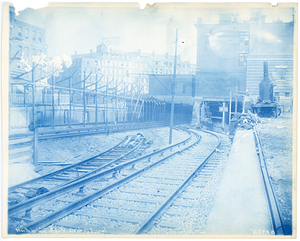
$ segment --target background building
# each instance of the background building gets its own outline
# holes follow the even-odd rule
[[[77,52],[71,56],[72,60],[72,64],[69,68],[65,68],[55,80],[56,85],[67,87],[70,87],[69,77],[72,76],[72,88],[79,89],[83,89],[84,86],[90,89],[95,89],[96,77],[99,82],[97,86],[103,86],[107,85],[111,88],[118,88],[119,91],[123,90],[127,92],[133,90],[145,94],[149,94],[149,75],[172,75],[174,71],[174,56],[157,54],[154,51],[152,54],[144,53],[139,50],[136,52],[129,52],[127,53],[108,49],[106,45],[100,43],[95,53],[91,48],[90,53],[84,54],[77,54]],[[196,70],[196,66],[187,61],[184,62],[180,60],[180,56],[178,56],[176,73],[182,75],[188,75],[195,74]]]
[[[97,48],[97,52],[90,51],[90,53],[84,54],[75,54],[71,56],[72,60],[72,65],[68,68],[64,68],[63,71],[57,79],[56,77],[56,85],[68,87],[70,84],[66,78],[72,75],[72,88],[79,89],[83,89],[85,87],[89,89],[95,89],[96,83],[97,82],[98,87],[107,85],[111,88],[116,88],[119,90],[128,91],[132,91],[133,87],[135,92],[148,93],[149,57],[140,55],[129,54],[117,51],[108,51],[106,46],[104,44],[100,44]]]
[[[264,61],[268,62],[268,73],[270,79],[274,85],[274,96],[277,98],[284,111],[292,111],[293,95],[293,65],[294,21],[288,22],[284,22],[278,19],[279,20],[269,23],[265,22],[265,16],[257,12],[250,20],[250,34],[251,51],[246,57],[247,64],[246,79],[246,89],[249,95],[255,98],[259,95],[259,84],[263,77],[263,63]]]
[[[233,112],[244,106],[244,101],[257,99],[259,90],[259,83],[264,79],[263,66],[263,62],[267,61],[269,65],[269,76],[275,87],[273,91],[284,111],[288,111],[292,110],[293,67],[294,21],[286,22],[279,20],[271,22],[265,22],[265,16],[258,10],[253,10],[252,14],[249,21],[240,21],[238,15],[234,14],[219,14],[219,24],[205,24],[200,17],[195,25],[197,29],[197,61],[195,95],[198,109],[201,104],[207,104],[210,108],[213,116],[221,117],[222,113],[218,111],[220,106],[219,101],[224,101],[228,108],[231,93],[232,95],[232,101],[237,101],[237,106],[232,102]]]
[[[197,78],[196,85],[196,96],[214,98],[219,99],[228,98],[230,94],[230,91],[245,91],[246,87],[246,57],[250,50],[250,27],[248,23],[242,22],[238,22],[238,16],[229,14],[219,14],[219,24],[204,24],[202,18],[198,18],[198,22],[194,25],[197,29],[197,39],[198,43],[197,48],[197,65],[196,74]]]
[[[45,40],[45,29],[40,28],[36,26],[17,20],[15,17],[14,7],[10,6],[9,11],[10,24],[9,25],[10,29],[9,36],[9,57],[11,82],[18,82],[18,79],[14,78],[27,71],[27,66],[32,66],[32,57],[37,55],[41,55],[42,53],[47,54],[47,46]],[[31,75],[26,74],[20,79],[31,80]],[[35,73],[40,75],[43,73]]]

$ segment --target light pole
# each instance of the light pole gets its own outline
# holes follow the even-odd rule
[[[173,127],[174,111],[174,106],[175,84],[176,73],[177,55],[177,46],[178,32],[178,28],[176,28],[176,33],[175,50],[174,65],[174,69],[173,78],[171,84],[172,100],[171,105],[171,109],[170,126],[169,143],[170,144],[172,144],[172,131]]]

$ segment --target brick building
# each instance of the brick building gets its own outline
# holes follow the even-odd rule
[[[275,96],[279,97],[280,103],[284,108],[284,110],[291,110],[292,106],[293,72],[293,59],[294,19],[290,22],[284,22],[279,19],[272,22],[266,22],[265,17],[260,10],[253,10],[249,20],[242,22],[237,14],[219,14],[219,24],[205,24],[200,17],[195,25],[197,29],[197,62],[195,92],[195,96],[203,100],[214,101],[229,101],[230,91],[234,99],[236,92],[249,95],[251,99],[255,100],[258,96],[259,84],[263,77],[263,61],[269,62],[269,76],[275,87],[274,92]]]
[[[11,82],[17,82],[23,79],[27,80],[31,80],[31,74],[22,75],[22,79],[20,80],[13,78],[15,77],[25,72],[26,72],[26,67],[27,65],[31,66],[32,62],[32,56],[41,55],[42,53],[47,54],[47,46],[45,40],[45,29],[17,20],[15,16],[14,7],[10,6],[9,9],[9,29],[10,27],[9,36],[9,62]],[[35,73],[40,75],[43,73]]]
[[[131,91],[132,88],[144,94],[149,94],[149,75],[153,74],[164,75],[168,74],[172,75],[174,70],[174,56],[155,54],[155,51],[151,54],[143,53],[139,50],[136,52],[129,52],[127,53],[108,49],[106,45],[101,44],[97,47],[97,51],[90,50],[90,53],[84,54],[77,54],[77,52],[71,56],[72,60],[72,65],[64,70],[56,80],[56,85],[67,87],[71,85],[68,77],[72,75],[72,88],[81,89],[88,86],[91,89],[95,88],[96,78],[99,80],[98,86],[102,86],[109,84],[110,89],[118,86],[119,90]],[[191,64],[187,61],[181,61],[179,56],[178,58],[177,65],[177,74],[186,75],[195,74],[196,66]],[[83,79],[87,79],[84,84]]]
[[[90,51],[90,53],[84,54],[77,54],[77,52],[71,56],[72,60],[72,65],[68,68],[64,68],[64,70],[56,80],[56,85],[69,87],[68,77],[72,75],[72,88],[79,89],[84,89],[84,84],[87,89],[95,89],[95,84],[98,80],[97,86],[104,86],[109,83],[109,88],[115,88],[116,86],[120,90],[131,91],[133,87],[143,93],[148,93],[149,57],[140,55],[129,54],[117,51],[108,51],[106,46],[104,44],[100,44],[97,48],[97,52]]]

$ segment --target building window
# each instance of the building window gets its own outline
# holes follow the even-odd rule
[[[38,33],[38,38],[39,42],[42,42],[42,34],[40,33]]]
[[[287,67],[285,66],[278,66],[280,67],[276,67],[276,71],[279,79],[281,80],[285,80],[286,73],[287,71]]]
[[[182,86],[182,93],[186,93],[186,85],[185,82]]]
[[[36,55],[36,49],[32,49],[32,54],[33,56]]]
[[[245,32],[245,45],[249,45],[250,37],[250,36],[249,32]]]
[[[36,31],[33,30],[32,35],[32,40],[35,41],[36,39]]]
[[[285,97],[290,97],[290,92],[285,92]]]
[[[89,60],[87,60],[87,65],[89,65]]]
[[[279,96],[279,92],[275,92],[275,96],[279,97],[277,96]]]
[[[29,35],[29,29],[26,28],[25,31],[25,38],[28,39]]]
[[[22,27],[20,25],[18,28],[18,37],[22,37]]]
[[[240,31],[239,34],[239,44],[242,45],[249,45],[250,36],[249,31]]]
[[[239,66],[246,66],[246,53],[239,53],[239,57],[238,62],[239,62]]]

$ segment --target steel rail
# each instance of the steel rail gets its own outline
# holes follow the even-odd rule
[[[53,199],[58,196],[64,194],[81,187],[101,177],[111,174],[120,170],[126,167],[131,166],[143,160],[148,159],[156,155],[162,154],[164,152],[177,146],[184,144],[190,140],[193,136],[189,136],[188,138],[178,143],[168,146],[164,148],[138,158],[129,161],[121,164],[105,171],[101,172],[85,178],[83,178],[72,183],[66,185],[56,190],[45,193],[41,195],[37,196],[22,203],[13,206],[8,209],[8,216],[12,216],[22,211],[26,211],[27,210],[35,205],[40,204],[46,201]],[[176,151],[176,154],[181,152]]]
[[[192,174],[188,177],[184,181],[169,197],[160,207],[158,207],[156,211],[154,211],[150,218],[147,219],[142,225],[139,229],[134,232],[136,234],[142,234],[147,232],[153,225],[162,215],[172,204],[176,198],[180,195],[193,179],[197,174],[205,165],[208,161],[208,160],[215,151],[219,146],[221,142],[219,136],[214,133],[209,131],[201,130],[202,131],[213,135],[217,137],[218,141],[217,145],[216,146],[208,155],[205,159]],[[197,142],[194,145],[198,144],[200,140],[200,137]]]
[[[19,184],[11,187],[8,189],[9,193],[14,192],[15,189],[20,188],[25,185],[31,184],[35,182],[42,181],[43,179],[47,179],[51,178],[56,175],[64,172],[69,171],[72,169],[80,167],[80,166],[89,162],[96,158],[98,158],[107,154],[111,152],[120,146],[125,143],[125,142],[128,138],[128,136],[115,146],[93,157],[89,158],[85,160],[58,170],[42,176],[25,182]],[[133,148],[128,151],[128,152],[114,160],[82,176],[73,180],[62,184],[57,187],[53,188],[53,190],[57,189],[59,187],[66,185],[79,179],[82,178],[92,175],[104,169],[126,157],[135,151],[143,144],[144,140],[145,139],[141,139],[139,143]]]
[[[267,166],[265,160],[263,151],[259,137],[255,126],[254,125],[253,130],[255,138],[255,142],[258,150],[258,155],[263,179],[269,207],[271,215],[272,223],[275,234],[276,235],[288,235],[287,231],[284,224],[283,223],[278,203],[270,177],[268,173]]]
[[[20,232],[26,233],[34,231],[45,227],[73,212],[77,209],[88,204],[89,203],[101,197],[109,192],[114,189],[114,188],[124,184],[134,178],[142,174],[146,171],[162,163],[166,160],[188,149],[193,146],[200,141],[200,138],[197,138],[197,141],[179,151],[177,151],[168,156],[167,156],[144,168],[124,178],[111,185],[104,188],[89,196],[83,198],[73,203],[66,208],[63,208],[39,220],[24,227]],[[171,147],[167,147],[165,149],[173,148]],[[154,154],[146,155],[147,156],[151,156]],[[180,142],[184,143],[188,140]],[[190,136],[188,139],[192,138]],[[173,147],[176,145],[174,143]]]

